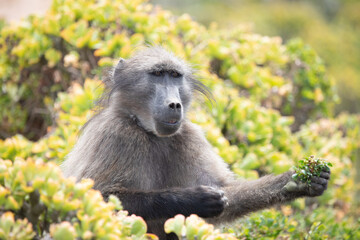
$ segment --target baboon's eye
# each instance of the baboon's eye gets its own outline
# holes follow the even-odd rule
[[[163,71],[153,71],[151,74],[158,77],[163,75]]]
[[[181,74],[179,72],[175,71],[171,71],[170,74],[172,77],[176,78],[181,77]]]

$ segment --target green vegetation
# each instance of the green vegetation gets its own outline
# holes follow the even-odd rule
[[[315,158],[312,154],[311,156],[306,158],[299,161],[298,166],[294,166],[295,173],[291,177],[295,180],[299,180],[310,185],[311,183],[311,178],[314,176],[320,176],[321,173],[324,169],[330,171],[330,167],[332,167],[332,164],[322,159],[318,158]]]
[[[180,240],[184,238],[188,240],[204,239],[231,240],[236,240],[236,238],[231,234],[222,233],[218,230],[214,230],[214,225],[205,224],[207,223],[196,215],[192,215],[185,219],[185,217],[181,215],[178,215],[173,218],[168,220],[165,224],[165,233],[175,233]]]
[[[328,238],[353,239],[359,238],[360,226],[353,196],[355,187],[354,153],[360,144],[360,116],[344,114],[334,117],[333,110],[337,100],[333,80],[327,76],[325,65],[313,49],[299,39],[283,44],[280,37],[265,37],[242,29],[222,30],[214,26],[207,28],[194,21],[187,14],[176,18],[169,12],[139,0],[56,0],[45,16],[32,16],[17,25],[5,25],[0,30],[0,158],[0,239],[11,235],[15,238],[51,235],[55,240],[65,236],[69,239],[91,239],[95,238],[114,239],[146,239],[146,227],[142,218],[127,215],[121,208],[118,200],[114,198],[106,204],[98,192],[90,189],[92,185],[91,181],[76,183],[71,179],[64,179],[57,165],[61,163],[74,144],[79,130],[93,112],[92,107],[103,91],[100,81],[106,67],[111,66],[118,57],[128,58],[136,48],[148,44],[164,46],[195,66],[198,78],[211,89],[217,102],[213,104],[199,97],[188,117],[203,128],[209,141],[240,178],[254,179],[269,173],[281,173],[291,168],[298,159],[315,154],[334,164],[329,188],[323,196],[310,200],[297,200],[290,206],[252,214],[220,232],[193,215],[186,219],[177,217],[167,222],[166,229],[193,239],[204,236],[208,239],[229,239],[229,234],[241,239],[307,238],[312,239]]]
[[[360,104],[353,104],[360,101],[360,83],[359,79],[360,73],[360,48],[358,35],[360,35],[360,15],[357,13],[360,6],[359,0],[303,0],[299,1],[287,0],[240,0],[236,1],[228,0],[199,0],[195,2],[190,0],[175,0],[171,1],[157,0],[151,1],[157,3],[178,13],[187,12],[196,19],[205,24],[211,24],[214,20],[221,26],[227,28],[231,28],[235,26],[239,26],[246,31],[255,31],[258,33],[271,36],[280,36],[286,42],[294,38],[300,37],[314,48],[325,61],[327,65],[327,72],[335,77],[340,96],[342,101],[336,108],[338,112],[345,110],[351,112],[360,112]]]
[[[14,162],[7,160],[0,160],[0,192],[1,198],[0,202],[2,210],[0,234],[1,239],[31,239],[37,235],[43,236],[49,233],[55,239],[75,239],[79,237],[82,239],[121,239],[121,237],[129,236],[133,239],[145,239],[146,225],[142,218],[134,216],[127,216],[127,213],[123,211],[116,212],[113,210],[121,210],[121,206],[119,201],[116,197],[111,197],[108,203],[103,202],[100,192],[91,189],[93,182],[88,179],[84,180],[79,183],[75,183],[75,179],[65,179],[61,176],[59,167],[52,163],[45,163],[39,160],[29,158],[25,160],[18,158]],[[17,220],[14,220],[14,213]]]

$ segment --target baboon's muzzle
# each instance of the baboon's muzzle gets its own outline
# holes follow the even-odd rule
[[[156,130],[160,136],[168,136],[173,134],[180,128],[182,119],[182,107],[180,103],[170,103],[167,108],[161,110],[162,114],[158,115],[156,119],[155,120],[155,124]]]
[[[180,127],[183,116],[183,107],[179,98],[169,94],[164,100],[162,104],[158,107],[157,113],[155,119],[155,124],[156,130],[160,136],[166,136],[174,134]]]

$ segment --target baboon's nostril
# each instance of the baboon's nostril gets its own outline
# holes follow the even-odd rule
[[[169,109],[170,108],[174,110],[177,109],[181,109],[181,104],[179,103],[170,103],[169,105]]]

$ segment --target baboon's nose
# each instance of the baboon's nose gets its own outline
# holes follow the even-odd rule
[[[180,110],[182,106],[181,105],[180,103],[175,103],[173,102],[168,105],[170,109],[175,110]]]

